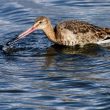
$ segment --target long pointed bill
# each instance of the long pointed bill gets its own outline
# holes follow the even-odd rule
[[[7,43],[7,44],[12,45],[19,40],[24,38],[28,35],[36,30],[36,28],[37,27],[33,26],[31,27],[25,31],[23,32],[18,36]]]
[[[24,38],[28,35],[36,30],[37,29],[33,26],[27,30],[19,35],[20,36],[16,37],[15,41],[17,41]]]

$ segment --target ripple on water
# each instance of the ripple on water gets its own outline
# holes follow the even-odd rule
[[[22,0],[15,0],[17,1],[9,0],[1,0],[0,7],[0,44],[1,42],[0,50],[0,110],[32,110],[36,109],[41,110],[94,110],[109,110],[110,106],[110,83],[109,85],[110,77],[109,73],[110,69],[109,67],[110,63],[110,53],[109,49],[99,47],[90,49],[87,48],[79,51],[66,48],[59,48],[59,45],[56,49],[52,44],[47,38],[45,38],[43,33],[38,31],[30,35],[24,40],[20,41],[16,44],[11,52],[7,54],[2,52],[2,44],[4,44],[9,40],[16,36],[20,33],[25,30],[29,27],[34,23],[34,19],[38,16],[45,15],[51,18],[52,24],[55,24],[61,20],[67,18],[71,18],[85,20],[103,26],[109,26],[110,11],[109,10],[110,4],[109,0],[102,1],[98,0],[97,1],[89,0],[73,0],[66,1],[62,0],[28,0],[25,2]]]

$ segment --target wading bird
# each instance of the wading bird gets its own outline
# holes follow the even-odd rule
[[[48,20],[50,19],[44,16],[41,16],[37,18],[33,26],[24,32],[20,34],[20,35],[16,37],[12,43],[24,38],[28,35],[36,30],[41,29],[39,30],[43,30],[46,35],[48,38],[48,39],[57,44],[68,46],[73,46],[77,45],[77,44],[82,46],[86,44],[92,43],[103,44],[101,43],[106,43],[110,42],[109,37],[110,39],[110,29],[108,28],[104,28],[87,23],[87,22],[75,20],[69,20],[58,23],[55,27],[54,29],[53,27],[50,20]]]

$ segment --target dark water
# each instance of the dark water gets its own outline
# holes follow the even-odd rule
[[[60,48],[52,46],[53,45],[45,36],[41,31],[37,31],[32,34],[26,39],[18,43],[14,52],[9,54],[5,54],[0,50],[0,110],[110,110],[110,49],[98,47],[90,49],[86,48],[80,51],[75,51],[70,48]],[[61,20],[73,18],[82,20],[105,27],[110,27],[110,0],[55,0],[0,0],[0,44],[2,45],[12,38],[19,34],[21,32],[25,30],[33,24],[36,17],[43,15],[48,16],[51,20],[53,25],[54,25]]]

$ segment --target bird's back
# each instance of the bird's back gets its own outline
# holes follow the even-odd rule
[[[106,28],[102,28],[98,26],[93,25],[83,21],[71,20],[67,20],[69,21],[64,21],[58,24],[57,25],[55,28],[56,38],[59,43],[60,44],[72,46],[77,44],[84,45],[90,43],[96,43],[105,39],[109,37],[108,35],[110,35],[110,29]]]

